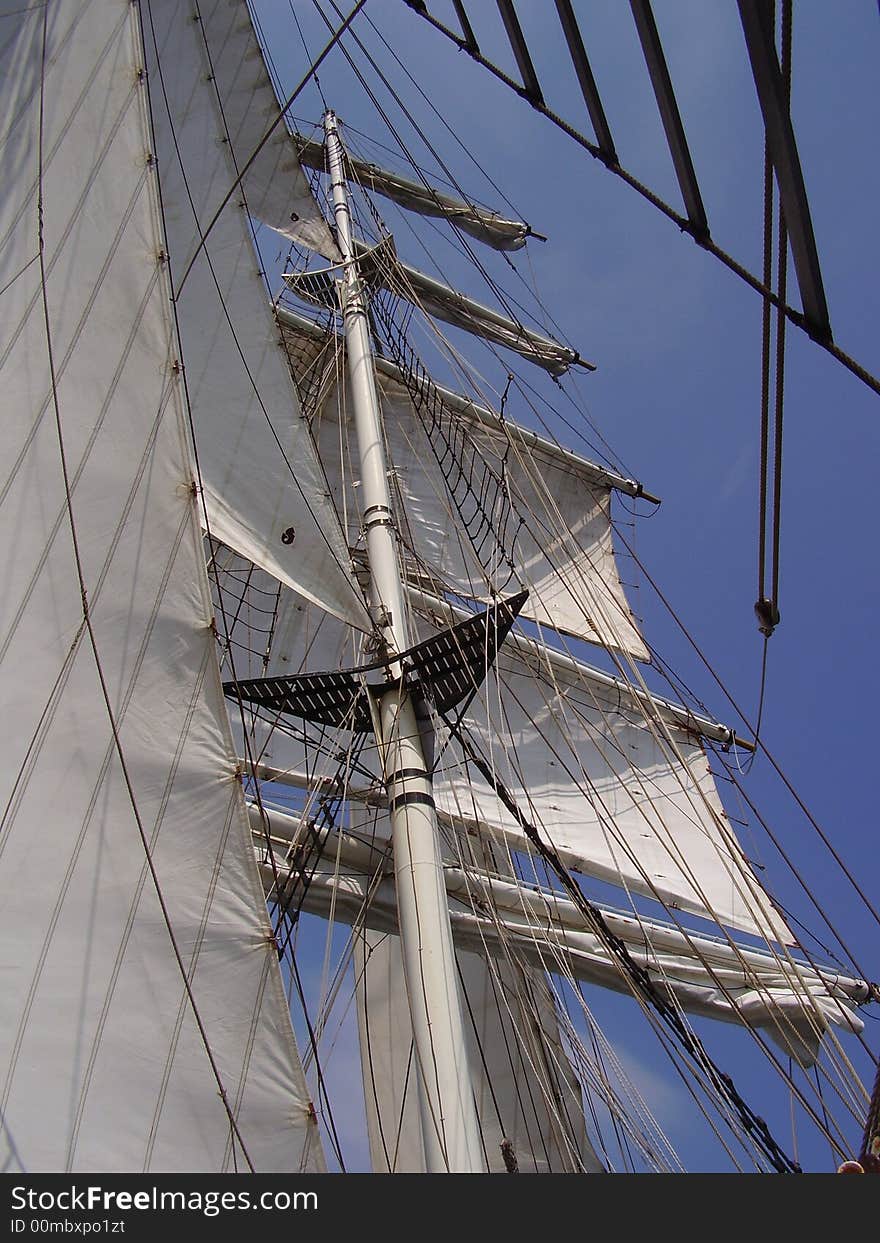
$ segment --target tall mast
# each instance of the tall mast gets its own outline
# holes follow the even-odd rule
[[[427,1172],[482,1172],[485,1166],[471,1081],[429,767],[427,763],[411,696],[401,681],[378,700],[379,744],[389,801],[402,954],[415,1046]],[[361,468],[362,512],[370,571],[373,616],[385,643],[392,677],[402,679],[398,656],[411,646],[397,551],[397,536],[389,487],[367,312],[367,300],[356,263],[342,152],[335,115],[328,110],[324,120],[337,238],[344,265],[340,288],[349,379]]]

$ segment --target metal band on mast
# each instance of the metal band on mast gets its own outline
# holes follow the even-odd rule
[[[344,263],[339,289],[343,313],[348,372],[361,467],[361,499],[371,579],[373,617],[387,647],[389,674],[401,681],[377,700],[377,730],[389,802],[402,953],[415,1045],[423,1139],[427,1172],[483,1172],[485,1167],[469,1067],[430,774],[411,697],[404,687],[399,656],[411,646],[397,554],[397,536],[388,482],[380,411],[375,383],[366,297],[356,261],[342,151],[335,114],[328,110],[324,119],[337,239]]]

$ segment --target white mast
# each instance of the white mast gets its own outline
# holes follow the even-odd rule
[[[470,1075],[430,775],[411,698],[401,684],[383,695],[378,702],[379,741],[390,808],[400,932],[419,1076],[421,1118],[428,1172],[481,1172],[485,1168]],[[362,509],[371,575],[373,614],[386,644],[392,677],[401,678],[401,666],[394,658],[411,646],[397,555],[397,538],[388,484],[379,405],[375,385],[366,298],[356,263],[342,152],[335,115],[329,110],[324,118],[338,244],[345,264],[340,286],[348,369],[361,467]]]

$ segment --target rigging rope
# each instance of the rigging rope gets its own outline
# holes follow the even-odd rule
[[[880,927],[880,913],[832,843],[783,771],[780,764],[762,740],[756,740],[757,745],[767,758],[796,803],[808,820],[875,921]],[[647,581],[726,699],[749,729],[755,733],[748,716],[733,697],[648,570],[633,548],[618,530],[621,539]],[[856,964],[856,969],[865,980],[869,977]],[[827,916],[816,905],[827,924]]]
[[[443,400],[439,391],[393,318],[391,297],[381,293],[372,303],[377,320],[383,330],[390,355],[411,398],[412,406],[426,435],[433,455],[444,478],[463,527],[483,568],[503,562],[507,568],[507,577],[492,584],[494,591],[501,592],[518,572],[507,549],[513,546],[523,519],[513,509],[503,474],[499,475],[487,461],[463,426]]]
[[[764,1119],[755,1114],[738,1092],[732,1078],[719,1070],[704,1048],[700,1039],[685,1026],[674,1008],[658,991],[647,970],[633,959],[623,941],[612,932],[599,908],[587,899],[553,848],[544,843],[535,827],[523,814],[513,797],[472,745],[466,734],[441,713],[442,718],[458,740],[470,760],[518,823],[537,851],[557,875],[567,892],[621,966],[639,994],[655,1011],[677,1040],[705,1071],[714,1088],[733,1106],[745,1130],[778,1173],[801,1172],[800,1167],[788,1157],[772,1136]]]
[[[594,142],[587,138],[544,103],[529,95],[522,85],[485,57],[465,39],[446,26],[428,11],[422,0],[403,0],[409,7],[479,64],[516,93],[601,163],[613,174],[621,179],[678,226],[682,232],[692,237],[696,244],[713,256],[763,297],[768,297],[788,321],[800,329],[875,393],[880,394],[880,377],[875,376],[838,346],[828,333],[824,335],[809,323],[803,313],[785,304],[780,297],[705,234],[700,233],[691,221],[682,215],[613,159]]]
[[[772,503],[768,498],[770,442],[771,288],[773,205],[774,201],[773,172],[769,141],[765,136],[764,171],[763,267],[764,296],[762,314],[761,423],[760,452],[758,589],[755,611],[761,633],[768,639],[779,622],[779,549],[780,545],[786,315],[784,310],[787,288],[788,245],[786,221],[781,197],[779,203],[776,255],[778,291],[774,380]],[[792,61],[792,0],[783,0],[781,26],[781,66],[787,108],[790,100]],[[770,522],[770,586],[768,595],[766,580],[766,560],[768,515]],[[775,3],[771,10],[771,20],[775,28]],[[758,716],[763,706],[763,676],[762,672],[762,692]]]

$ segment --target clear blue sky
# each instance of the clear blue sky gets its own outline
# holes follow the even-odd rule
[[[577,381],[577,398],[627,469],[664,500],[658,513],[637,522],[638,553],[739,703],[755,713],[762,647],[752,612],[756,591],[761,306],[758,296],[598,163],[396,0],[370,0],[365,9],[476,160],[455,144],[360,16],[357,30],[464,186],[488,205],[505,207],[482,170],[501,187],[523,218],[548,239],[513,257],[571,341],[599,370]],[[788,328],[780,604],[783,622],[770,642],[763,739],[876,906],[880,901],[875,802],[877,678],[879,399],[801,333]],[[795,6],[792,108],[836,341],[871,370],[880,371],[877,131],[880,109],[880,17],[874,0],[798,0]],[[655,8],[714,239],[753,270],[760,272],[763,142],[756,97],[734,0],[656,0]],[[621,162],[676,207],[681,203],[628,6],[617,0],[576,5]],[[880,977],[877,928],[767,764],[759,757],[745,787],[872,978]],[[670,1085],[656,1043],[625,998],[594,999],[628,1065],[647,1070],[647,1094],[691,1169],[720,1168],[703,1132],[693,1135],[683,1096]],[[550,106],[592,135],[550,2],[522,0],[517,4]],[[791,1129],[786,1089],[763,1069],[743,1032],[702,1027],[712,1054],[791,1152]],[[739,723],[646,583],[630,595],[651,642],[720,720]],[[392,149],[395,142],[337,50],[319,73],[325,97],[344,120]],[[261,0],[258,8],[278,72],[289,89],[308,63],[287,0]],[[827,942],[829,935],[758,827],[742,841],[772,890]],[[421,229],[445,274],[479,297],[488,292],[452,247]],[[494,4],[473,0],[486,52],[510,65]],[[309,3],[295,5],[310,54],[325,44],[328,31]],[[387,92],[370,81],[420,163],[435,167]],[[357,1090],[353,1049],[343,1041],[335,1058],[341,1101]],[[385,206],[403,257],[424,268],[427,260],[409,230]],[[502,259],[480,254],[495,275],[519,299],[526,291]],[[813,1143],[799,1154],[807,1169],[830,1169],[827,1146]],[[312,86],[297,100],[296,113],[318,122],[323,104]],[[583,443],[559,425],[559,440],[592,456],[596,438],[587,426]],[[538,373],[528,379],[570,415],[551,381]],[[876,1005],[865,1032],[875,1051],[880,1043]],[[434,0],[430,8],[452,24],[452,4]],[[365,1169],[364,1148],[352,1142],[352,1165]]]

